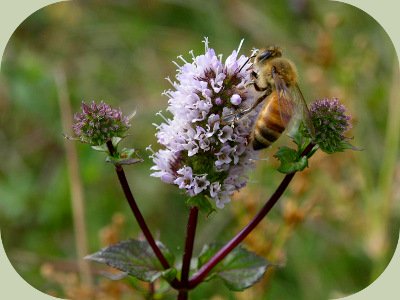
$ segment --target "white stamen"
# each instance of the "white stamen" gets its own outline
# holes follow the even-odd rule
[[[194,61],[196,57],[195,58],[194,51],[192,50],[190,50],[189,53],[192,57],[193,61]]]
[[[153,146],[151,145],[150,145],[144,149],[147,151],[149,151],[153,154],[155,154],[155,153],[151,147]]]
[[[172,81],[169,77],[164,78],[174,87],[176,86],[176,83]]]
[[[242,45],[244,41],[244,40],[243,38],[240,42],[239,46],[237,50],[237,54],[240,52]]]
[[[188,62],[184,59],[182,55],[180,55],[176,57],[181,60],[185,63],[188,64]]]
[[[162,115],[162,111],[161,110],[155,114],[159,116],[167,123],[169,123],[169,120],[165,117]]]
[[[172,60],[173,64],[175,64],[180,70],[181,67],[177,62],[173,61]]]
[[[209,48],[209,42],[208,37],[204,37],[203,44],[204,42],[205,48],[205,52],[207,52]]]

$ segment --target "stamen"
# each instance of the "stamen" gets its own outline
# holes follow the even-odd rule
[[[188,64],[188,62],[184,59],[182,55],[178,55],[180,56],[177,56],[177,58],[181,59],[184,63]]]
[[[202,42],[204,43],[205,47],[205,52],[207,52],[209,48],[209,42],[208,37],[204,37],[204,40]]]
[[[244,40],[243,38],[240,42],[239,46],[237,50],[237,54],[240,52],[242,45],[244,41]]]
[[[169,120],[165,117],[162,115],[162,111],[161,110],[155,114],[159,116],[167,123],[169,123]]]
[[[174,87],[176,87],[176,83],[172,81],[169,77],[164,78]]]
[[[181,67],[177,62],[173,61],[172,61],[180,70]]]

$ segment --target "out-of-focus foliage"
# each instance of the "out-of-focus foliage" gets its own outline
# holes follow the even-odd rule
[[[270,44],[279,44],[298,67],[301,88],[308,102],[319,98],[338,97],[353,117],[352,142],[364,151],[327,155],[320,152],[310,160],[308,169],[297,175],[278,205],[245,242],[249,248],[277,265],[262,281],[247,291],[233,294],[216,283],[205,283],[191,293],[192,299],[321,299],[354,293],[370,284],[383,270],[392,256],[398,236],[399,215],[398,210],[400,171],[399,153],[400,111],[398,62],[390,40],[382,28],[370,17],[356,8],[333,1],[301,0],[271,1],[254,0],[246,1],[154,1],[92,1],[63,2],[38,11],[19,26],[7,46],[1,66],[0,105],[0,137],[2,162],[0,166],[0,219],[4,246],[14,267],[33,287],[69,298],[84,299],[86,290],[79,288],[67,166],[64,148],[55,72],[62,70],[66,75],[68,92],[74,111],[78,111],[81,101],[103,100],[128,114],[136,108],[137,114],[132,121],[131,135],[122,142],[127,146],[137,148],[146,162],[127,168],[128,178],[140,206],[152,230],[170,248],[181,254],[187,214],[184,197],[177,189],[149,176],[151,162],[145,149],[150,143],[156,149],[153,123],[161,123],[155,113],[166,108],[168,99],[160,94],[170,86],[165,77],[173,77],[176,67],[171,61],[193,49],[196,54],[203,51],[202,39],[206,35],[217,52],[229,54],[244,37],[243,53]],[[120,212],[127,221],[117,232],[120,240],[141,235],[124,199],[111,165],[103,163],[105,156],[80,143],[78,149],[81,176],[85,191],[86,219],[90,254],[103,246],[99,241],[99,230],[111,222],[114,212]],[[200,220],[194,253],[199,254],[202,244],[226,241],[251,218],[283,176],[276,171],[277,161],[272,157],[275,147],[263,153],[256,170],[250,177],[251,183],[225,209]],[[109,282],[95,272],[96,299],[121,299],[138,296],[137,289],[148,289],[135,282]],[[111,229],[109,242],[118,240]],[[277,144],[284,145],[290,139],[282,138]]]

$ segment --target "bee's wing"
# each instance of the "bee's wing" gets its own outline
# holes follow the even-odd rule
[[[287,128],[292,126],[294,124],[298,125],[298,121],[303,121],[311,136],[314,136],[314,128],[311,121],[310,114],[303,96],[301,91],[297,84],[294,85],[289,88],[284,81],[277,73],[272,73],[275,84],[276,90],[278,95],[278,99],[280,107],[280,113],[281,119]]]
[[[293,99],[292,91],[288,88],[284,80],[277,74],[274,71],[272,74],[274,80],[276,91],[278,98],[280,117],[282,121],[286,128],[291,121],[295,115],[296,109],[296,103]]]
[[[298,85],[296,83],[291,89],[293,95],[293,99],[297,107],[296,111],[300,116],[305,126],[309,132],[309,133],[313,138],[315,135],[315,130],[313,124],[312,125],[311,115],[303,95]]]

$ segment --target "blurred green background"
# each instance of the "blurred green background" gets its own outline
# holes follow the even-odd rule
[[[298,67],[302,90],[308,102],[321,98],[338,97],[353,116],[353,129],[348,134],[362,151],[349,151],[329,156],[321,153],[312,158],[309,169],[297,175],[279,204],[259,227],[245,242],[247,247],[280,266],[253,287],[243,293],[232,293],[218,282],[205,283],[190,294],[193,299],[324,299],[352,294],[366,287],[378,277],[387,265],[395,249],[399,230],[400,167],[399,150],[400,116],[399,66],[392,43],[380,25],[359,9],[338,2],[310,0],[261,1],[182,1],[121,1],[74,1],[55,4],[40,10],[23,22],[10,39],[2,59],[0,89],[0,138],[2,162],[0,166],[0,221],[3,243],[10,260],[20,275],[36,288],[61,297],[79,299],[140,299],[137,289],[148,288],[136,282],[113,282],[103,279],[94,268],[91,287],[83,286],[77,277],[81,257],[77,257],[68,168],[72,163],[66,156],[59,100],[64,94],[70,100],[73,111],[79,110],[81,101],[103,100],[127,113],[137,110],[129,137],[124,141],[125,145],[138,149],[146,162],[126,169],[135,196],[152,231],[171,249],[181,255],[187,215],[183,197],[177,189],[149,176],[152,163],[145,148],[151,144],[157,149],[154,124],[162,121],[155,113],[167,108],[167,98],[160,94],[171,87],[164,77],[174,77],[176,67],[172,62],[180,54],[189,59],[189,50],[199,55],[204,51],[203,38],[208,37],[212,48],[227,57],[244,37],[243,53],[249,55],[251,48],[279,44]],[[104,156],[82,144],[73,144],[77,148],[80,177],[74,178],[84,189],[85,218],[89,254],[114,240],[137,237],[140,233],[121,191],[111,165],[104,163]],[[282,176],[275,171],[276,163],[272,157],[276,146],[259,161],[248,185],[226,208],[208,218],[200,217],[195,254],[204,243],[227,240],[245,224],[277,186]],[[56,74],[65,76],[65,86],[57,84]],[[174,299],[174,292],[168,292],[164,299]],[[277,145],[289,142],[283,137]]]

